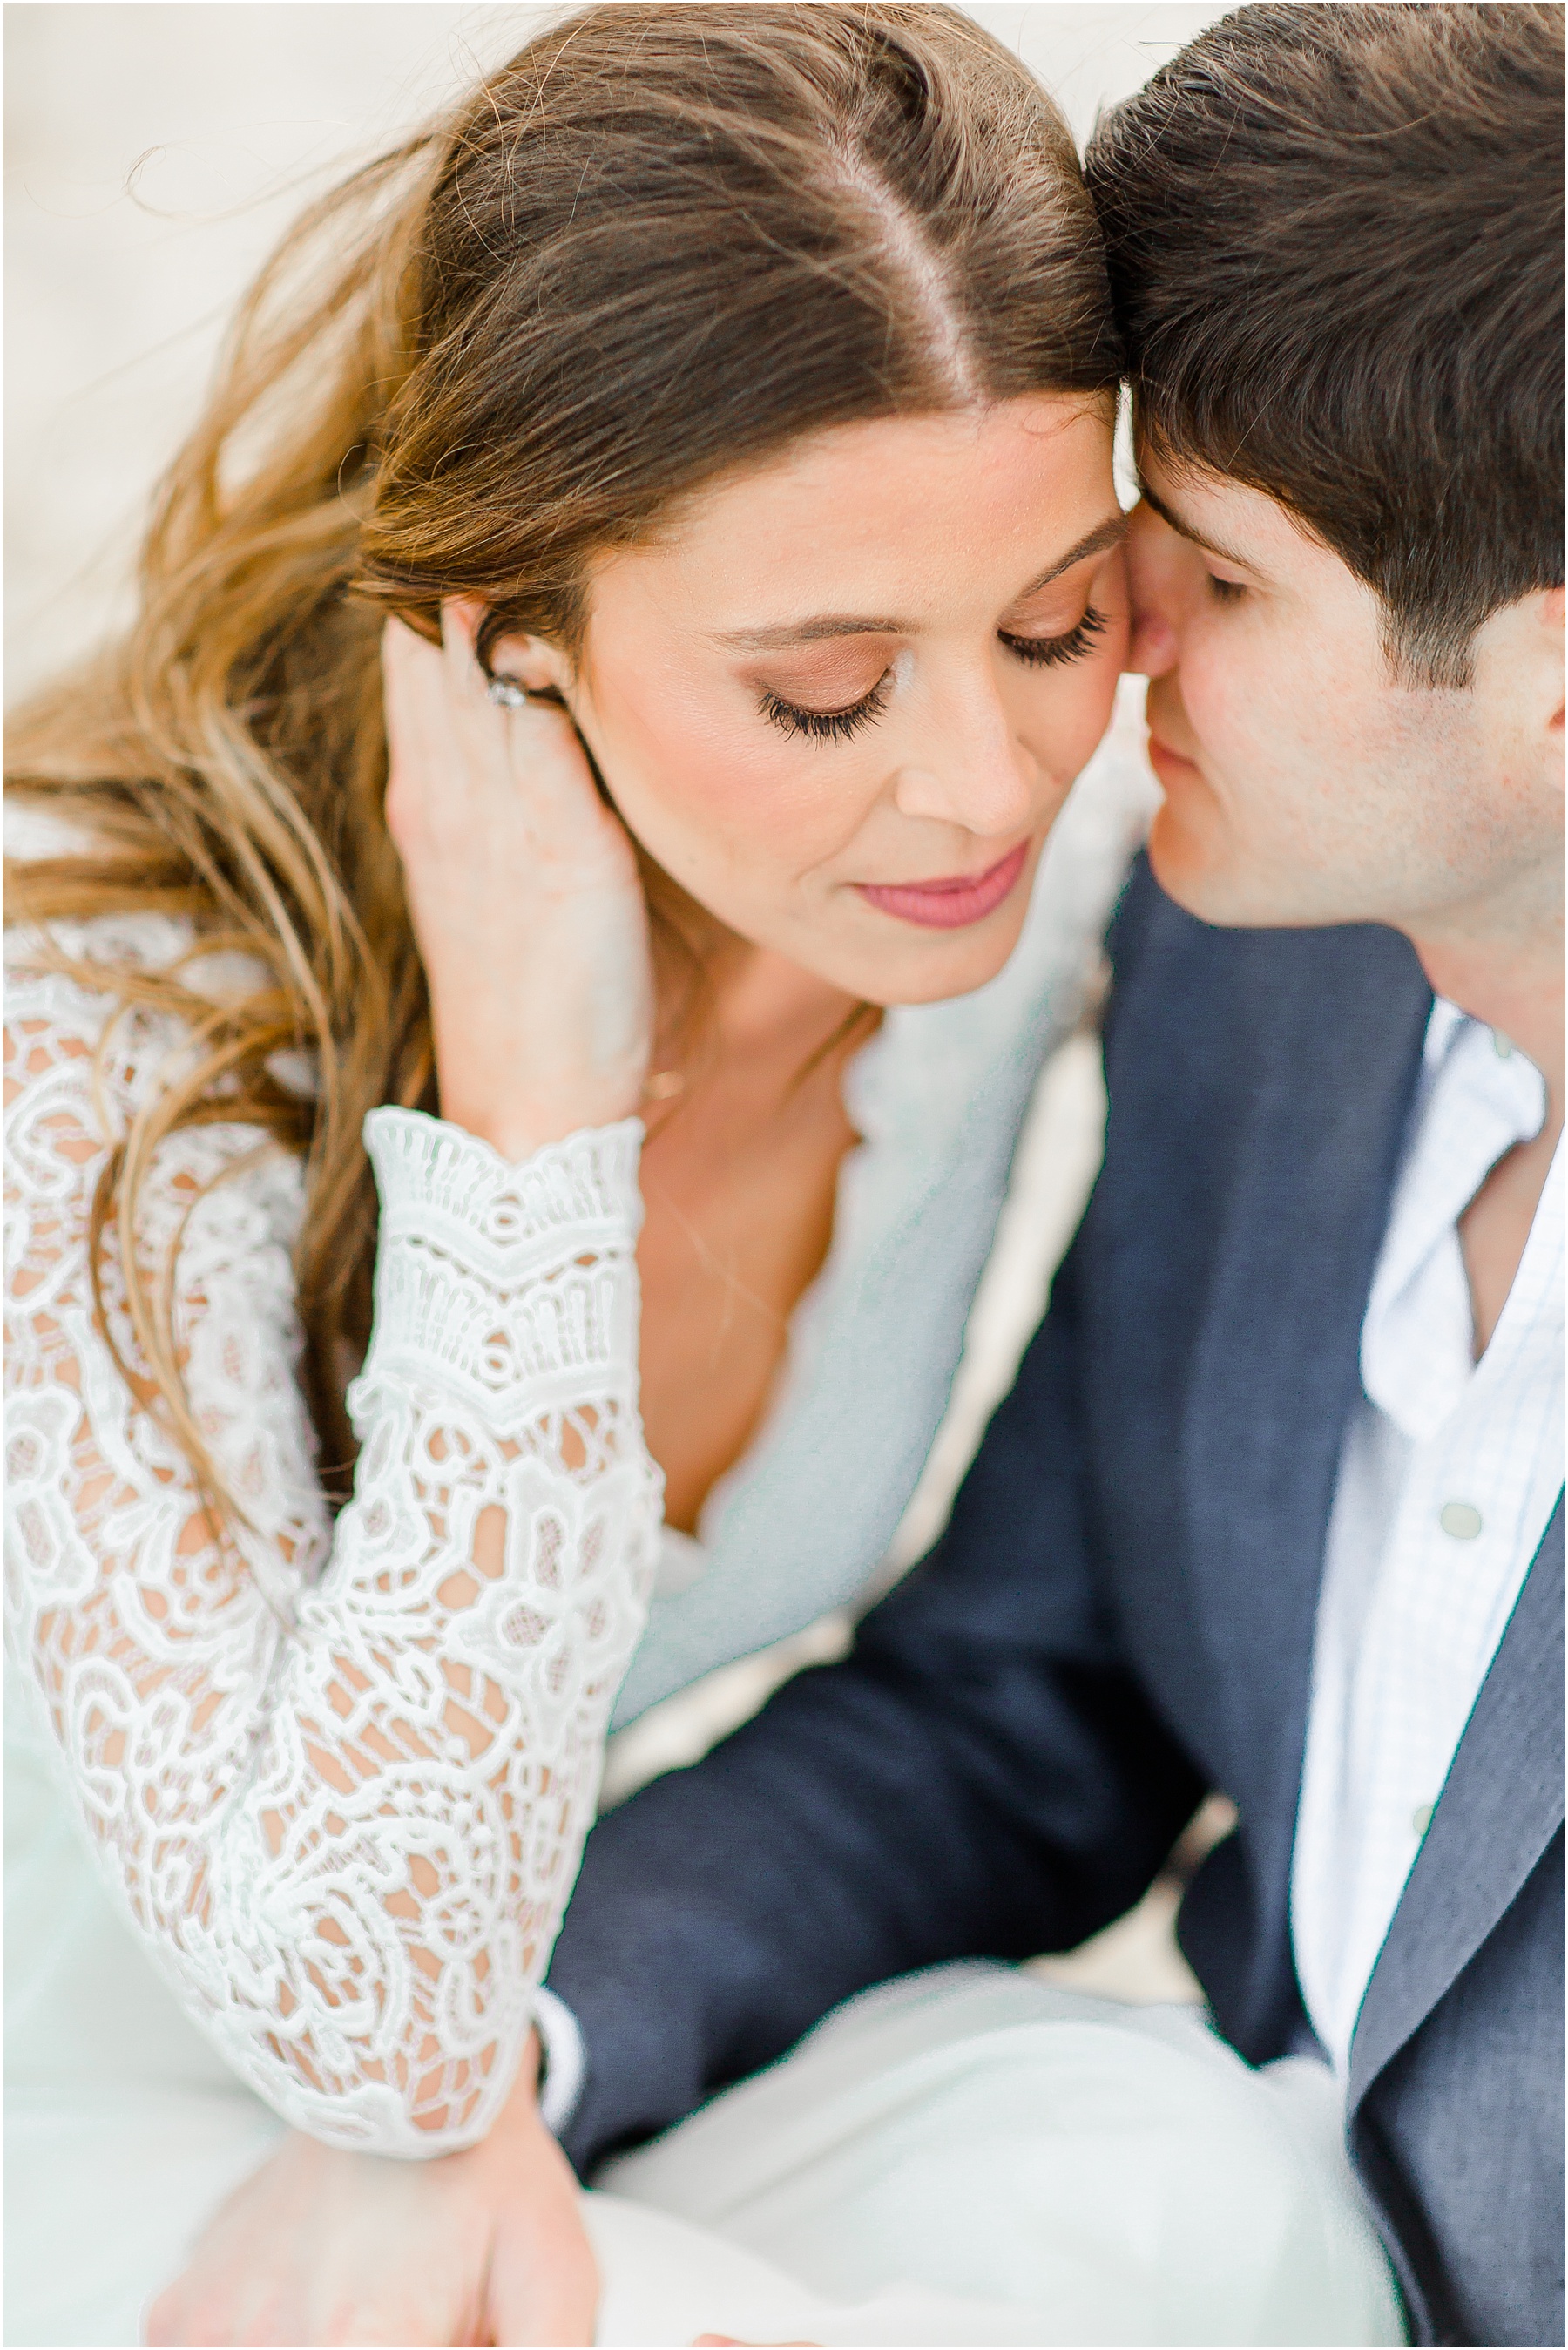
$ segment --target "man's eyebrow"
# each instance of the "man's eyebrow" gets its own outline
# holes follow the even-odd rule
[[[1140,480],[1139,488],[1141,499],[1178,535],[1209,554],[1247,570],[1255,570],[1255,567],[1243,557],[1202,534],[1183,519],[1144,481]]]
[[[739,631],[719,635],[716,641],[737,650],[757,651],[785,649],[830,639],[866,634],[914,634],[914,623],[895,616],[826,614],[757,630]],[[1102,553],[1119,542],[1127,531],[1128,516],[1119,514],[1106,518],[1053,563],[1021,592],[1015,602],[1023,601],[1090,556]]]

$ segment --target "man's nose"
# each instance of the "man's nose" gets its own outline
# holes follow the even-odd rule
[[[1130,608],[1130,627],[1127,668],[1153,681],[1170,672],[1178,663],[1179,642],[1177,617],[1179,609],[1179,575],[1181,541],[1146,503],[1134,509],[1125,544]]]

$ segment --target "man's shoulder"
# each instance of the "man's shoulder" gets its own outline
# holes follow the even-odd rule
[[[1430,990],[1409,941],[1387,927],[1369,923],[1306,928],[1224,928],[1204,921],[1175,904],[1157,881],[1145,852],[1135,861],[1106,935],[1114,982],[1106,1018],[1107,1058],[1127,1067],[1153,1053],[1195,1081],[1207,1066],[1235,1074],[1243,1064],[1254,1080],[1260,1066],[1283,1055],[1297,1063],[1304,1078],[1309,1063],[1325,1077],[1354,1080],[1357,1041],[1386,1033],[1391,1024],[1402,1033],[1430,1001]],[[1302,1044],[1311,1035],[1324,1047],[1302,1058]]]
[[[1086,1228],[1086,1249],[1151,1298],[1158,1294],[1184,1325],[1197,1315],[1225,1246],[1269,1224],[1283,1247],[1310,1247],[1329,1195],[1381,1226],[1433,997],[1416,954],[1401,934],[1373,924],[1316,929],[1220,929],[1178,908],[1141,858],[1128,880],[1107,941],[1114,972],[1103,1037],[1109,1111],[1104,1167]]]

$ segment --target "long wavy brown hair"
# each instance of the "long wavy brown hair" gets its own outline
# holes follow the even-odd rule
[[[307,1391],[332,1491],[354,1455],[342,1397],[368,1340],[378,1208],[359,1129],[373,1105],[439,1108],[426,985],[382,809],[387,766],[378,640],[388,610],[437,636],[443,597],[483,598],[482,659],[511,630],[576,647],[593,556],[648,539],[681,499],[810,430],[1046,390],[1109,397],[1120,372],[1098,237],[1065,122],[1016,58],[948,5],[665,4],[593,6],[540,34],[448,116],[358,172],[298,221],[241,307],[206,411],[160,487],[140,567],[140,617],[126,638],[20,711],[10,730],[9,781],[78,828],[82,852],[14,868],[12,910],[29,924],[160,909],[190,921],[195,954],[240,948],[265,974],[250,993],[216,1002],[184,963],[153,972],[75,964],[88,985],[182,1017],[198,1042],[111,1153],[97,1191],[91,1242],[96,1281],[113,1243],[146,1384],[206,1482],[217,1484],[185,1400],[171,1312],[171,1267],[134,1262],[139,1199],[164,1139],[201,1122],[244,1120],[304,1159],[306,1202],[296,1263]],[[698,914],[646,858],[643,872],[666,964]],[[316,1069],[310,1096],[280,1078],[280,1055],[306,1051]]]

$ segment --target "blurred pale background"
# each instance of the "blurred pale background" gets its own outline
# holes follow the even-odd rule
[[[118,623],[147,491],[197,411],[223,326],[244,284],[302,202],[507,57],[554,9],[379,0],[14,0],[5,7],[6,699],[11,701]],[[999,1242],[975,1310],[952,1408],[888,1570],[916,1557],[935,1533],[991,1408],[1008,1384],[1094,1177],[1104,1119],[1097,1051],[1088,1036],[1073,1040],[1046,1071],[1026,1131]],[[1123,0],[1035,5],[971,7],[1053,88],[1082,141],[1100,108],[1128,93],[1222,8]],[[654,1770],[692,1758],[800,1662],[841,1648],[846,1627],[834,1621],[659,1708],[614,1743],[609,1792],[622,1794]],[[1126,1997],[1192,1996],[1168,1930],[1175,1893],[1163,1885],[1131,1919],[1054,1971]]]
[[[514,49],[552,10],[385,0],[16,0],[5,8],[5,309],[7,334],[6,640],[8,700],[99,635],[116,614],[145,492],[195,411],[223,324],[236,296],[295,210],[349,161],[376,151]],[[1056,94],[1082,137],[1099,105],[1127,93],[1221,9],[1122,0],[1122,5],[979,5],[971,11],[1020,53]]]

